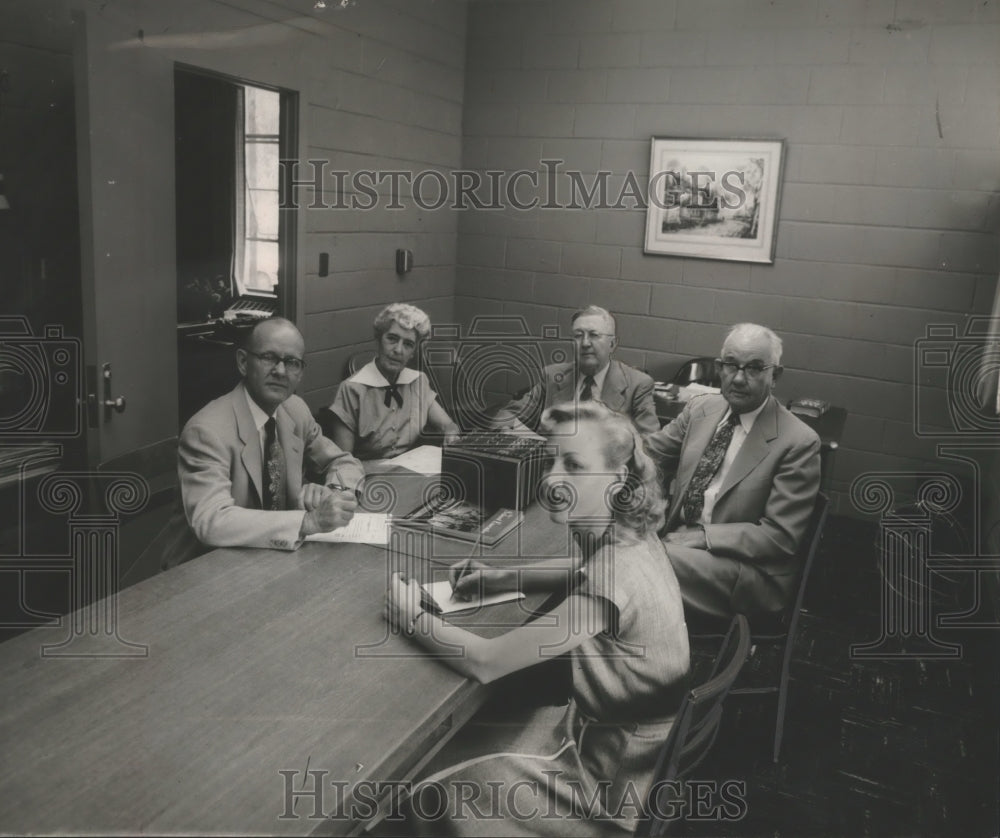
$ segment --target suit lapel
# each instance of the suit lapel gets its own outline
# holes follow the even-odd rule
[[[688,438],[685,451],[678,466],[675,489],[672,501],[668,524],[672,525],[679,512],[680,505],[695,470],[717,427],[728,407],[722,396],[703,400],[709,403],[700,408],[700,412],[693,416],[687,432]]]
[[[286,508],[295,508],[302,482],[303,440],[294,433],[294,421],[282,404],[275,412],[277,435],[283,449],[286,467],[285,481],[286,501]]]
[[[576,387],[576,381],[574,377],[574,366],[571,364],[566,364],[556,371],[553,380],[553,397],[547,406],[569,401],[573,401]]]
[[[717,503],[737,484],[747,476],[766,456],[769,450],[770,442],[778,436],[777,427],[777,413],[775,400],[772,396],[759,415],[750,432],[747,436],[721,486],[717,499]]]
[[[241,460],[251,482],[257,493],[258,504],[262,502],[263,495],[261,482],[263,465],[261,453],[260,436],[247,403],[247,396],[241,384],[233,392],[233,404],[239,437],[244,446],[241,456]]]
[[[601,399],[608,407],[617,412],[622,412],[625,405],[625,395],[628,384],[620,363],[612,360],[609,365],[604,381],[601,393]]]

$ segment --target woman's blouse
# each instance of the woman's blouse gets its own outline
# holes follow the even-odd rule
[[[413,447],[427,423],[428,413],[437,396],[424,373],[408,368],[401,370],[394,389],[378,369],[375,362],[371,361],[342,383],[330,409],[355,436],[354,456],[361,460],[393,457]]]

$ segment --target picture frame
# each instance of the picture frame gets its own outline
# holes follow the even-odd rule
[[[649,254],[764,263],[773,263],[776,238],[780,190],[782,179],[785,141],[781,139],[654,138],[651,142],[650,171],[644,252]]]

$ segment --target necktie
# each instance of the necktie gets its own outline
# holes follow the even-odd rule
[[[263,492],[262,505],[264,510],[280,510],[285,508],[284,495],[284,475],[285,469],[283,449],[276,435],[276,422],[272,416],[265,424],[265,444],[264,448],[265,458],[263,473]]]
[[[731,412],[725,423],[718,428],[702,455],[688,486],[682,505],[683,519],[688,526],[697,526],[703,510],[705,490],[711,483],[723,461],[732,438],[735,427],[739,420],[738,414]]]
[[[595,383],[593,376],[587,375],[584,379],[583,385],[581,389],[580,401],[585,401],[593,399],[593,387]]]
[[[396,383],[392,383],[387,386],[384,398],[384,404],[387,408],[391,406],[391,401],[396,400],[397,407],[401,408],[403,404],[403,398]]]

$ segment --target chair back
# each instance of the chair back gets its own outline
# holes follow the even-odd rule
[[[716,387],[721,387],[721,379],[716,370],[714,357],[703,356],[690,359],[681,365],[671,382],[681,387],[694,383]]]
[[[670,782],[682,780],[707,756],[717,736],[723,713],[723,704],[750,651],[750,633],[749,624],[745,616],[738,614],[734,618],[713,664],[708,680],[688,691],[685,695],[670,732],[659,753],[646,803],[646,816],[640,819],[635,832],[636,836],[660,836],[669,828],[670,820],[667,814],[675,808],[676,783]]]
[[[145,507],[123,521],[118,530],[120,566],[118,584],[123,588],[196,557],[208,549],[199,543],[187,523],[181,504],[177,461],[178,437],[171,437],[117,456],[98,465],[97,472],[118,472],[135,474],[145,480],[149,489],[149,499]]]
[[[371,350],[364,350],[351,354],[348,358],[346,364],[346,378],[355,374],[375,357],[375,353]]]
[[[799,551],[802,558],[802,570],[795,601],[789,613],[789,623],[788,630],[790,634],[794,634],[803,603],[807,585],[816,556],[818,552],[829,510],[830,501],[827,495],[822,492],[818,492],[816,497],[812,514]]]
[[[97,472],[119,472],[135,474],[144,479],[149,487],[150,498],[146,506],[154,506],[175,496],[179,485],[177,465],[178,437],[173,436],[125,453],[97,465]]]

